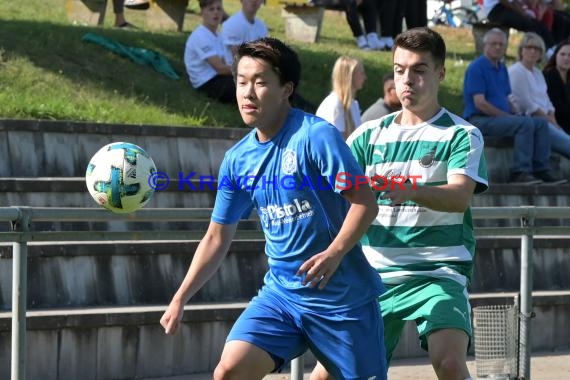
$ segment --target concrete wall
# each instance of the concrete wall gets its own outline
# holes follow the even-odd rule
[[[100,207],[92,198],[86,188],[85,179],[81,177],[53,178],[49,177],[31,178],[0,178],[0,207],[13,206],[52,207],[85,207],[96,208]],[[193,181],[191,186],[177,180],[172,180],[166,190],[156,191],[145,207],[150,208],[175,207],[180,208],[213,207],[216,192],[204,185],[200,187],[199,181]]]
[[[511,139],[507,138],[505,139],[486,139],[485,144],[485,155],[488,167],[489,179],[495,183],[507,183],[509,180],[510,170],[513,160],[513,151],[512,149],[513,143]],[[570,160],[563,158],[557,154],[553,154],[551,160],[552,169],[556,170],[565,178],[570,179]]]
[[[155,243],[139,242],[118,243],[114,242],[31,244],[28,249],[28,277],[27,302],[29,310],[78,307],[94,307],[167,304],[183,279],[197,246],[197,241]],[[247,301],[257,293],[267,268],[263,241],[235,241],[218,271],[193,299],[194,302],[226,302]],[[12,273],[11,246],[0,246],[0,310],[11,310],[11,283]]]
[[[244,305],[231,303],[247,300],[255,294],[266,267],[261,242],[235,242],[220,270],[193,301],[200,302],[225,302],[220,305],[197,305],[185,315],[185,325],[177,338],[165,337],[158,323],[162,311],[169,300],[185,273],[197,242],[191,241],[150,244],[144,242],[81,244],[72,243],[38,244],[30,245],[28,304],[33,311],[28,320],[28,372],[31,379],[98,379],[164,376],[211,370],[217,361],[227,332]],[[128,141],[141,146],[151,154],[160,170],[175,178],[179,173],[216,174],[225,151],[246,133],[247,129],[222,129],[100,125],[96,124],[0,120],[0,178],[0,207],[15,205],[96,207],[84,187],[83,178],[87,162],[100,147],[113,141]],[[570,269],[567,238],[552,239],[535,239],[534,288],[551,292],[559,289],[563,295],[544,294],[534,298],[536,317],[533,321],[533,350],[568,348],[568,331],[570,312],[570,277],[565,275]],[[479,238],[472,289],[476,292],[494,292],[473,299],[472,304],[509,303],[512,297],[496,297],[499,291],[517,292],[520,272],[519,238],[507,239]],[[570,187],[493,185],[489,192],[474,199],[474,206],[537,205],[568,205]],[[212,207],[214,198],[213,191],[179,191],[175,181],[167,191],[157,193],[146,207]],[[0,310],[8,311],[11,306],[11,246],[0,246]],[[486,152],[492,181],[506,180],[511,158],[509,147],[489,147]],[[42,230],[126,230],[134,227],[124,222],[106,223],[37,223],[34,228]],[[8,312],[0,313],[0,379],[9,377],[10,321]],[[408,324],[396,353],[397,357],[422,355],[413,326]],[[198,220],[173,224],[151,223],[153,229],[175,229],[196,232],[205,228]],[[478,226],[520,225],[518,221],[475,221]],[[560,167],[570,177],[565,159]],[[556,220],[547,223],[561,225],[566,221]],[[10,227],[0,224],[0,232]]]
[[[85,311],[70,310],[57,313],[41,312],[32,313],[28,318],[27,378],[40,380],[60,379],[64,380],[127,379],[157,377],[211,371],[219,359],[226,336],[233,323],[243,309],[244,304],[187,307],[179,332],[174,336],[167,336],[158,322],[165,307],[147,308],[105,309]],[[10,339],[9,318],[0,312],[0,379],[10,378]]]
[[[197,245],[197,241],[152,243],[146,242],[50,243],[33,243],[28,250],[28,308],[33,310],[54,308],[124,306],[167,304],[185,275]],[[267,268],[267,262],[264,252],[264,241],[234,241],[220,269],[195,297],[193,302],[224,302],[247,301],[257,293]],[[472,293],[518,292],[520,279],[520,240],[513,238],[500,240],[487,238],[480,242],[475,259],[475,268],[471,289]],[[568,239],[536,239],[535,243],[534,260],[534,290],[550,291],[570,289],[570,256],[567,251]],[[0,310],[8,311],[11,307],[11,283],[12,273],[11,246],[0,246]]]
[[[248,129],[197,128],[127,125],[107,125],[88,123],[12,120],[0,120],[0,177],[83,177],[89,160],[100,148],[109,143],[121,141],[133,143],[143,148],[153,158],[158,170],[166,173],[176,179],[178,172],[205,174],[217,174],[224,152],[249,131]]]
[[[158,323],[165,307],[109,309],[92,310],[88,313],[75,310],[61,311],[57,314],[46,312],[33,312],[28,318],[28,379],[56,379],[125,379],[180,375],[212,371],[218,361],[227,333],[246,304],[212,304],[187,306],[180,331],[174,336],[166,336]],[[570,323],[570,293],[560,294],[536,294],[534,298],[534,310],[536,314],[531,329],[532,352],[570,348],[567,331]],[[0,313],[0,379],[9,378],[10,342],[10,321],[8,313]],[[412,323],[407,323],[394,357],[426,356],[419,346],[415,328]],[[513,293],[491,300],[496,304],[512,304]],[[490,303],[479,298],[471,300],[472,306]],[[306,365],[314,363],[313,355],[306,353]]]

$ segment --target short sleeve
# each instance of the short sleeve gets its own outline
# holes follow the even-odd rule
[[[347,190],[354,182],[357,176],[364,176],[363,170],[357,162],[348,146],[338,131],[330,124],[324,122],[313,125],[309,130],[309,151],[308,153],[318,168],[322,176],[336,182],[331,184],[337,193]]]
[[[451,147],[451,152],[448,161],[448,175],[461,174],[468,176],[476,182],[475,193],[485,192],[488,188],[487,167],[484,155],[484,141],[481,132],[475,126],[468,129],[464,128],[458,128],[454,136]]]
[[[253,208],[253,203],[249,194],[244,190],[239,187],[238,183],[232,173],[231,168],[231,155],[226,155],[220,168],[218,180],[218,185],[215,203],[211,220],[220,224],[232,224],[237,223],[240,219],[245,218],[250,214]]]

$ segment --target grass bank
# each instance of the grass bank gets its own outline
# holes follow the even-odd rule
[[[186,77],[183,61],[184,44],[188,35],[200,22],[196,1],[192,0],[186,15],[183,33],[171,32],[154,32],[146,29],[143,11],[127,11],[127,18],[140,28],[135,30],[120,30],[112,27],[113,14],[109,4],[105,25],[101,27],[74,25],[68,21],[63,0],[27,0],[22,2],[10,1],[0,2],[0,118],[69,120],[120,123],[192,126],[240,127],[242,123],[235,106],[215,104],[192,89]],[[364,62],[368,77],[365,88],[357,95],[363,109],[373,103],[380,93],[380,81],[385,72],[391,70],[391,52],[362,52],[356,48],[344,15],[338,12],[326,12],[321,39],[317,44],[289,42],[299,54],[302,64],[301,95],[316,105],[330,92],[330,73],[335,60],[341,53],[360,57]],[[461,97],[463,74],[467,64],[474,58],[474,42],[469,30],[439,28],[448,45],[447,75],[440,96],[441,104],[460,114],[463,106]],[[147,67],[136,64],[97,45],[81,41],[82,37],[89,32],[111,38],[126,46],[147,48],[164,55],[181,76],[181,80],[173,80]],[[271,3],[260,10],[259,15],[268,25],[272,36],[285,40],[284,25],[279,6]],[[240,8],[239,0],[226,0],[225,7],[230,14]]]

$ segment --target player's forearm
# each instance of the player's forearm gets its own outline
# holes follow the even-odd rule
[[[224,243],[218,238],[211,236],[207,233],[199,244],[184,280],[172,299],[184,304],[188,302],[216,272],[225,256],[229,248],[229,243]]]
[[[340,255],[344,255],[357,244],[362,236],[367,230],[370,225],[377,215],[378,211],[378,207],[375,201],[374,195],[371,191],[369,196],[365,196],[362,201],[352,203],[344,222],[337,236],[328,248]]]
[[[416,203],[427,208],[437,211],[446,212],[464,212],[470,204],[473,192],[468,190],[462,186],[454,184],[445,185],[432,187],[428,186],[419,186],[414,190],[412,190],[410,199]]]

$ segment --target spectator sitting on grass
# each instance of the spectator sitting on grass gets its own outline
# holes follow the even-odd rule
[[[221,0],[199,0],[202,23],[191,34],[187,40],[185,48],[184,59],[186,68],[192,87],[212,98],[224,103],[236,103],[235,86],[231,67],[225,60],[225,49],[221,39],[217,33],[224,13]]]
[[[263,21],[256,17],[257,12],[262,4],[263,0],[241,0],[242,6],[241,10],[227,19],[222,25],[220,34],[224,45],[226,49],[226,61],[230,66],[233,62],[233,58],[240,44],[268,36],[268,31],[267,27]]]

